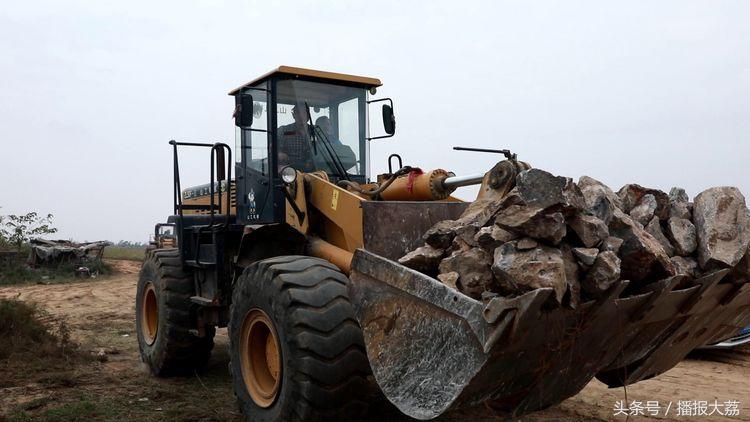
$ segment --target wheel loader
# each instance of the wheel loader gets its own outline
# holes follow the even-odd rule
[[[393,100],[374,97],[381,82],[374,78],[283,66],[229,92],[234,98],[235,145],[171,141],[174,166],[173,213],[157,226],[137,283],[136,322],[141,358],[156,376],[191,374],[209,360],[217,327],[228,327],[233,386],[242,414],[249,420],[357,419],[382,396],[403,413],[415,419],[432,419],[453,408],[488,402],[495,408],[517,415],[549,407],[576,394],[594,377],[613,387],[631,384],[671,369],[691,350],[745,327],[750,294],[746,284],[720,283],[727,270],[711,272],[687,288],[678,288],[674,278],[655,281],[650,292],[633,296],[621,295],[628,282],[619,283],[602,295],[573,309],[545,307],[551,289],[537,289],[519,296],[475,300],[429,276],[400,265],[396,259],[421,245],[423,234],[438,221],[456,219],[476,202],[499,199],[513,188],[516,174],[529,167],[510,153],[493,168],[476,175],[459,176],[441,169],[426,171],[403,164],[399,155],[390,156],[388,174],[370,175],[369,142],[395,135]],[[182,189],[178,151],[185,148],[204,148],[209,158],[210,180],[204,185]],[[451,196],[458,187],[480,184],[478,199],[471,204]],[[369,113],[378,108],[383,120],[381,135],[371,137]]]

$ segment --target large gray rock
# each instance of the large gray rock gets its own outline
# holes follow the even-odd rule
[[[596,259],[581,284],[582,290],[592,297],[598,297],[609,289],[609,287],[620,279],[621,271],[621,261],[615,253],[610,251],[606,251],[597,255]]]
[[[746,252],[750,243],[750,216],[743,196],[736,187],[715,187],[707,190],[697,195],[694,202],[693,217],[698,239],[698,263],[705,270],[723,267],[731,267],[736,265]]]
[[[479,245],[475,238],[479,228],[475,225],[462,223],[456,220],[444,220],[439,222],[432,227],[423,235],[423,239],[427,245],[443,250],[447,249],[451,252],[458,250],[465,250]]]
[[[504,291],[511,294],[520,294],[534,289],[548,287],[553,288],[557,302],[561,303],[568,287],[565,264],[560,249],[540,245],[532,250],[520,251],[515,247],[515,242],[510,242],[502,245],[495,250],[492,271]]]
[[[675,268],[676,275],[686,275],[692,278],[698,277],[698,264],[696,260],[690,257],[674,256],[671,260]]]
[[[539,244],[536,240],[528,237],[526,237],[518,240],[516,244],[516,248],[520,250],[524,250],[533,249],[540,245]]]
[[[470,250],[473,247],[467,243],[460,237],[456,236],[453,240],[450,246],[446,251],[447,255],[452,255]]]
[[[573,230],[584,245],[588,248],[594,247],[609,236],[609,231],[607,226],[602,220],[595,216],[581,213],[579,213],[568,222],[568,226]]]
[[[653,196],[657,203],[655,214],[662,220],[666,220],[669,216],[669,199],[666,193],[656,189],[646,188],[636,184],[629,184],[622,187],[617,193],[622,202],[622,211],[629,214],[633,208],[640,204],[644,196],[649,194]]]
[[[458,290],[457,282],[460,276],[457,272],[453,271],[446,273],[438,274],[437,279],[446,285],[454,289]]]
[[[469,224],[468,225],[458,226],[455,230],[456,237],[460,239],[471,247],[475,247],[479,246],[477,241],[475,240],[475,236],[478,232],[479,228],[473,225]]]
[[[423,240],[429,245],[435,248],[442,249],[448,248],[456,235],[456,229],[463,225],[453,220],[443,220],[431,227],[423,236]]]
[[[586,205],[586,209],[601,220],[608,224],[615,210],[621,208],[622,204],[620,198],[608,187],[599,181],[588,176],[583,176],[578,180],[578,185],[584,197]]]
[[[473,248],[466,251],[460,251],[453,254],[450,257],[443,259],[439,266],[440,275],[455,272],[459,274],[459,278],[455,283],[459,291],[475,299],[481,299],[482,292],[487,291],[498,292],[498,286],[493,277],[493,274],[491,270],[492,258],[489,254],[480,248]]]
[[[673,217],[668,220],[667,225],[667,234],[671,240],[674,246],[676,254],[682,256],[688,256],[696,250],[697,246],[697,237],[695,227],[691,221],[686,219]]]
[[[655,196],[651,194],[647,194],[642,197],[640,201],[629,213],[632,218],[643,226],[646,226],[654,216],[657,208],[657,202]]]
[[[534,205],[513,205],[498,212],[495,219],[495,224],[504,229],[530,237],[547,241],[553,244],[557,244],[566,236],[566,226],[564,217],[561,212],[548,213],[548,211]]]
[[[534,222],[530,225],[524,227],[524,231],[527,235],[541,240],[545,240],[555,245],[559,244],[567,233],[565,220],[562,213],[558,212],[554,213],[545,215],[540,219]]]
[[[488,252],[493,253],[496,248],[502,244],[520,237],[516,234],[501,228],[493,224],[492,226],[484,227],[480,228],[476,234],[474,239],[477,244]]]
[[[692,219],[691,205],[689,202],[689,197],[684,189],[677,187],[673,187],[670,191],[668,196],[669,198],[669,218],[677,218]]]
[[[432,275],[436,273],[441,260],[444,254],[444,250],[435,248],[429,245],[425,245],[414,250],[399,259],[398,262],[405,266],[426,274]]]
[[[602,242],[599,248],[601,252],[607,251],[611,251],[617,254],[619,251],[623,243],[623,240],[619,238],[613,236],[609,236]]]
[[[661,227],[660,221],[658,217],[654,216],[650,222],[646,225],[645,230],[650,234],[658,241],[665,251],[671,258],[675,253],[674,248],[669,240],[665,235]]]
[[[541,169],[529,169],[518,174],[516,178],[516,188],[520,197],[526,204],[544,209],[555,207],[568,211],[579,211],[585,209],[585,201],[582,192],[570,178],[559,176],[555,176]]]
[[[573,248],[572,250],[574,255],[582,265],[583,265],[587,268],[593,265],[600,251],[596,248]]]
[[[629,216],[620,211],[616,211],[609,226],[611,235],[621,238],[623,242],[619,252],[621,260],[621,275],[623,279],[629,280],[637,285],[658,280],[674,275],[674,268],[667,254],[659,242]]]
[[[516,188],[509,191],[505,196],[500,199],[493,195],[489,195],[478,199],[470,204],[460,217],[456,221],[456,225],[472,225],[478,227],[483,227],[493,220],[497,212],[512,205],[519,205],[524,203],[520,197]]]

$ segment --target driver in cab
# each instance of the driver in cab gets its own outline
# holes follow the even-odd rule
[[[314,167],[312,156],[312,152],[308,112],[306,106],[298,104],[292,108],[293,123],[279,127],[277,131],[279,161],[280,167],[288,165],[302,171],[313,171]]]

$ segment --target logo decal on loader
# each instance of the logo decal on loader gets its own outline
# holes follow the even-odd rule
[[[339,193],[337,190],[333,190],[332,194],[331,207],[334,211],[337,209],[337,205],[338,201]]]

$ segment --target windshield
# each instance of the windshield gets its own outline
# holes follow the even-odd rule
[[[298,80],[282,80],[277,83],[276,97],[277,101],[276,131],[279,167],[289,165],[301,171],[321,170],[335,177],[341,178],[345,175],[365,175],[365,109],[366,93],[365,89]]]

